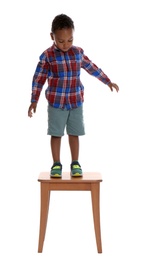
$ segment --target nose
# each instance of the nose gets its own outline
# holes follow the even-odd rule
[[[69,43],[64,43],[63,47],[65,48],[63,49],[68,49],[69,45]]]

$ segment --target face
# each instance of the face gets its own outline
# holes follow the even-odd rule
[[[73,29],[69,28],[65,28],[67,29],[56,30],[54,34],[53,33],[49,34],[51,35],[51,38],[54,42],[57,47],[64,52],[68,51],[71,46],[72,46],[73,42]]]

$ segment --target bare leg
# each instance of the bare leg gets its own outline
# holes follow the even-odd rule
[[[51,148],[53,160],[55,162],[60,162],[60,151],[61,141],[61,137],[59,137],[51,136]]]
[[[79,153],[79,137],[77,136],[69,135],[69,142],[71,153],[72,161],[78,161]]]

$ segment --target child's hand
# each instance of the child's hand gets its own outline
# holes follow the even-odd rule
[[[118,93],[119,89],[119,88],[117,84],[113,83],[109,83],[108,85],[112,92],[113,91],[113,87]]]
[[[33,104],[32,102],[28,110],[28,116],[31,118],[33,116],[32,109],[35,114],[36,110],[37,104],[35,101]]]

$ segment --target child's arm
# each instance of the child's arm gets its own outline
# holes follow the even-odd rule
[[[47,78],[49,65],[46,59],[46,55],[43,53],[40,57],[40,61],[38,63],[33,77],[32,86],[32,93],[31,100],[32,104],[34,102],[38,102],[40,94],[42,90],[44,84]]]
[[[37,65],[35,73],[33,77],[32,88],[31,101],[31,105],[29,107],[28,112],[28,116],[31,117],[33,116],[33,112],[35,113],[40,94],[42,90],[44,84],[47,78],[48,70],[48,63],[47,63],[45,54],[44,53],[40,56],[40,60]]]
[[[119,86],[118,88],[117,84],[111,82],[111,81],[105,73],[99,68],[83,53],[82,66],[82,68],[86,70],[90,75],[94,76],[104,83],[104,84],[108,85],[111,90],[112,91],[113,91],[113,87],[118,93],[119,89]]]

